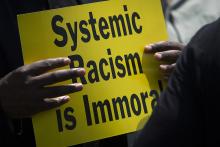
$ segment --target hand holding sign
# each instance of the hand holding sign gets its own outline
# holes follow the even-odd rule
[[[145,48],[145,53],[154,53],[155,58],[160,61],[164,61],[167,63],[165,64],[161,64],[160,67],[161,71],[163,72],[164,76],[165,79],[169,78],[170,75],[175,68],[176,64],[176,61],[180,55],[182,51],[182,50],[185,46],[182,44],[177,42],[169,41],[161,41],[163,42],[158,42],[154,44],[147,45]]]
[[[93,4],[89,4],[33,13],[19,15],[18,18],[19,31],[21,40],[24,63],[28,64],[38,60],[62,56],[70,58],[69,68],[73,69],[79,67],[85,68],[87,72],[84,77],[72,77],[71,80],[65,81],[66,85],[79,82],[84,84],[83,90],[69,95],[73,100],[58,108],[42,113],[33,116],[32,119],[36,141],[36,145],[40,147],[48,146],[59,147],[70,146],[139,130],[143,127],[143,123],[147,121],[163,88],[162,84],[161,75],[158,69],[158,65],[153,59],[153,55],[143,55],[143,47],[145,43],[150,43],[167,39],[166,30],[161,7],[160,0],[112,0]],[[55,94],[58,91],[54,90]]]
[[[82,90],[82,83],[74,83],[69,85],[46,87],[45,86],[66,80],[76,77],[82,76],[85,74],[85,70],[82,68],[78,68],[67,70],[61,70],[48,73],[44,73],[50,70],[68,65],[71,61],[67,58],[53,58],[55,59],[50,59],[38,61],[28,65],[23,66],[13,71],[0,80],[0,91],[1,103],[2,107],[6,114],[10,117],[17,118],[27,117],[41,111],[47,110],[61,105],[67,102],[70,96],[64,96],[64,95],[78,91]]]

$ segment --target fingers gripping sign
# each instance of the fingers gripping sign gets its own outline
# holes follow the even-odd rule
[[[185,46],[182,44],[177,42],[167,41],[163,41],[145,46],[145,53],[153,53],[156,60],[161,61],[163,61],[167,63],[165,64],[161,64],[159,68],[161,68],[160,69],[164,75],[164,78],[167,79],[175,68],[176,62],[176,61],[181,54],[182,50]]]
[[[158,72],[157,65],[150,61],[149,56],[143,56],[143,45],[145,41],[150,42],[167,39],[166,29],[162,12],[160,0],[128,0],[124,1],[113,0],[98,3],[76,6],[28,14],[22,14],[18,16],[18,21],[24,61],[27,65],[34,60],[38,60],[60,56],[69,57],[71,63],[68,63],[71,70],[57,70],[53,72],[48,72],[48,70],[56,68],[59,64],[53,65],[49,63],[37,65],[41,70],[33,70],[29,76],[30,80],[27,86],[39,91],[31,93],[38,102],[34,102],[40,106],[41,110],[52,108],[69,99],[62,96],[64,96],[71,92],[75,93],[68,95],[74,99],[64,106],[32,116],[33,125],[37,146],[51,146],[55,147],[62,146],[71,146],[135,131],[141,129],[143,122],[147,121],[163,88],[158,84],[162,77]],[[50,85],[67,79],[71,79],[73,84],[61,85]],[[84,77],[85,70],[77,67],[84,67],[87,73]],[[78,92],[82,87],[83,84],[84,91]],[[30,37],[30,31],[33,38]]]
[[[52,58],[54,59],[49,59],[38,61],[28,65],[23,66],[11,72],[0,80],[0,103],[4,111],[9,117],[16,118],[28,117],[38,112],[50,109],[61,105],[68,102],[69,98],[68,94],[82,90],[83,87],[81,83],[75,83],[67,85],[57,86],[52,86],[48,87],[48,85],[53,84],[67,80],[72,78],[84,76],[85,72],[84,68],[77,68],[61,70],[50,72],[48,71],[58,68],[66,66],[70,64],[70,58]]]

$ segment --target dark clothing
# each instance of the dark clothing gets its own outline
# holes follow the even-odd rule
[[[67,3],[63,0],[62,1],[62,3],[55,3],[56,0],[30,0],[26,1],[8,0],[3,0],[1,1],[0,12],[0,16],[1,20],[0,29],[1,36],[0,37],[0,65],[1,69],[0,73],[0,77],[4,76],[4,75],[18,67],[23,65],[23,61],[20,42],[17,23],[17,14],[19,14],[38,11],[45,10],[50,8],[54,8],[59,7],[71,5],[75,5],[78,3],[74,0],[67,0]]]
[[[219,101],[220,95],[219,91],[220,75],[220,18],[219,20],[202,28],[187,46],[184,50],[182,55],[178,61],[177,66],[169,81],[167,90],[165,90],[160,99],[157,106],[154,111],[151,118],[142,131],[134,146],[137,147],[183,147],[205,147],[220,146],[219,134],[220,128],[220,119],[218,118],[220,113]]]
[[[1,0],[0,13],[1,22],[0,25],[0,35],[1,33],[0,40],[0,77],[2,77],[11,71],[17,68],[18,67],[23,65],[23,61],[22,57],[21,48],[18,31],[16,15],[23,12],[28,12],[35,11],[40,9],[41,11],[42,7],[41,6],[43,2],[42,0],[37,1],[35,1],[39,3],[32,9],[31,8],[31,3],[26,3],[26,5],[24,5],[20,4],[25,2],[13,1],[3,0],[2,2]],[[34,146],[34,139],[32,127],[31,122],[32,121],[28,119],[20,120],[9,120],[2,112],[0,115],[0,146],[6,145],[7,146],[13,146],[17,145],[26,146]],[[21,126],[22,124],[23,128],[23,132],[20,132]],[[23,133],[20,136],[19,133]],[[26,11],[25,10],[26,7]]]
[[[30,0],[26,1],[14,0],[1,0],[0,11],[0,43],[0,78],[4,76],[8,73],[17,68],[23,65],[23,61],[20,42],[17,23],[17,19],[16,15],[19,14],[55,8],[85,3],[97,1],[102,1],[100,0]],[[24,147],[26,146],[30,147],[35,145],[33,130],[31,119],[13,120],[9,120],[4,114],[0,106],[0,146],[20,146]],[[109,144],[110,142],[114,142],[115,138],[119,142],[114,143],[122,146],[126,146],[126,135],[119,137],[117,137],[99,142],[100,147],[105,144]]]

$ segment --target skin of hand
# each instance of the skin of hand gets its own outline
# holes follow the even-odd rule
[[[85,74],[85,68],[77,68],[61,70],[57,70],[52,72],[47,72],[58,68],[66,66],[70,64],[70,58],[52,58],[54,59],[49,59],[38,61],[28,65],[25,65],[11,72],[5,76],[0,80],[0,100],[1,108],[4,112],[9,118],[20,118],[29,117],[39,112],[51,109],[59,106],[67,102],[70,97],[66,95],[68,94],[82,90],[83,87],[81,83],[75,83],[67,85],[55,86],[48,86],[50,85],[77,77],[84,76]]]
[[[144,52],[148,54],[149,53],[153,53],[156,60],[165,62],[167,64],[161,64],[160,67],[159,67],[164,76],[165,79],[168,79],[172,72],[175,68],[176,64],[176,61],[181,54],[182,50],[182,49],[186,46],[182,44],[177,42],[169,41],[162,41],[160,42],[159,42],[145,46]]]

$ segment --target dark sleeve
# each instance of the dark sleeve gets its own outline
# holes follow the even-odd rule
[[[13,70],[23,65],[23,62],[21,50],[20,40],[18,32],[17,20],[16,16],[17,12],[14,4],[13,2],[15,1],[2,0],[0,6],[0,35],[0,77],[1,77]]]
[[[168,147],[191,146],[202,146],[203,144],[205,134],[204,133],[205,127],[209,121],[205,122],[205,117],[204,115],[208,105],[207,97],[210,96],[210,91],[214,91],[214,85],[218,83],[219,75],[220,72],[215,72],[220,69],[219,67],[220,51],[219,49],[220,45],[220,33],[219,29],[220,23],[220,19],[218,21],[201,29],[184,50],[183,53],[177,62],[176,68],[169,80],[167,89],[162,94],[153,112],[151,117],[141,132],[134,145],[134,147],[161,147],[163,146]],[[216,73],[214,77],[212,73]],[[213,110],[211,114],[217,110]],[[212,110],[214,107],[210,107]]]
[[[186,106],[190,109],[191,101],[186,101],[192,99],[193,99],[193,91],[192,91],[194,83],[192,83],[194,78],[193,71],[193,58],[192,49],[188,47],[184,52],[177,64],[177,67],[172,76],[168,84],[167,88],[161,96],[156,107],[155,108],[150,119],[144,128],[140,133],[140,135],[136,143],[135,147],[150,147],[173,146],[178,146],[179,139],[185,134],[178,136],[180,130],[178,127],[179,117],[180,113],[181,106],[184,103],[190,103]]]
[[[0,11],[0,16],[1,20],[0,27],[0,35],[1,33],[0,42],[0,78],[2,78],[7,72],[7,65],[6,61],[7,62],[5,57],[6,57],[4,46],[4,34],[6,34],[7,33],[5,27],[5,23],[7,20],[6,16],[7,12],[6,10],[8,6],[7,7],[6,2],[7,1],[3,0],[3,2],[1,2]]]
[[[2,48],[0,43],[0,70],[1,68],[0,73],[0,78],[2,78],[7,72],[7,66],[5,62],[4,54],[2,52]]]
[[[17,67],[21,63],[20,56],[19,47],[17,47],[19,43],[18,40],[19,40],[17,30],[16,32],[16,27],[15,20],[13,20],[15,17],[14,13],[11,7],[10,6],[10,2],[12,1],[2,0],[0,6],[0,57],[0,79],[3,77],[9,72]],[[1,103],[0,106],[0,146],[7,146],[9,142],[13,142],[13,133],[12,128],[11,121],[6,117],[1,108]]]

